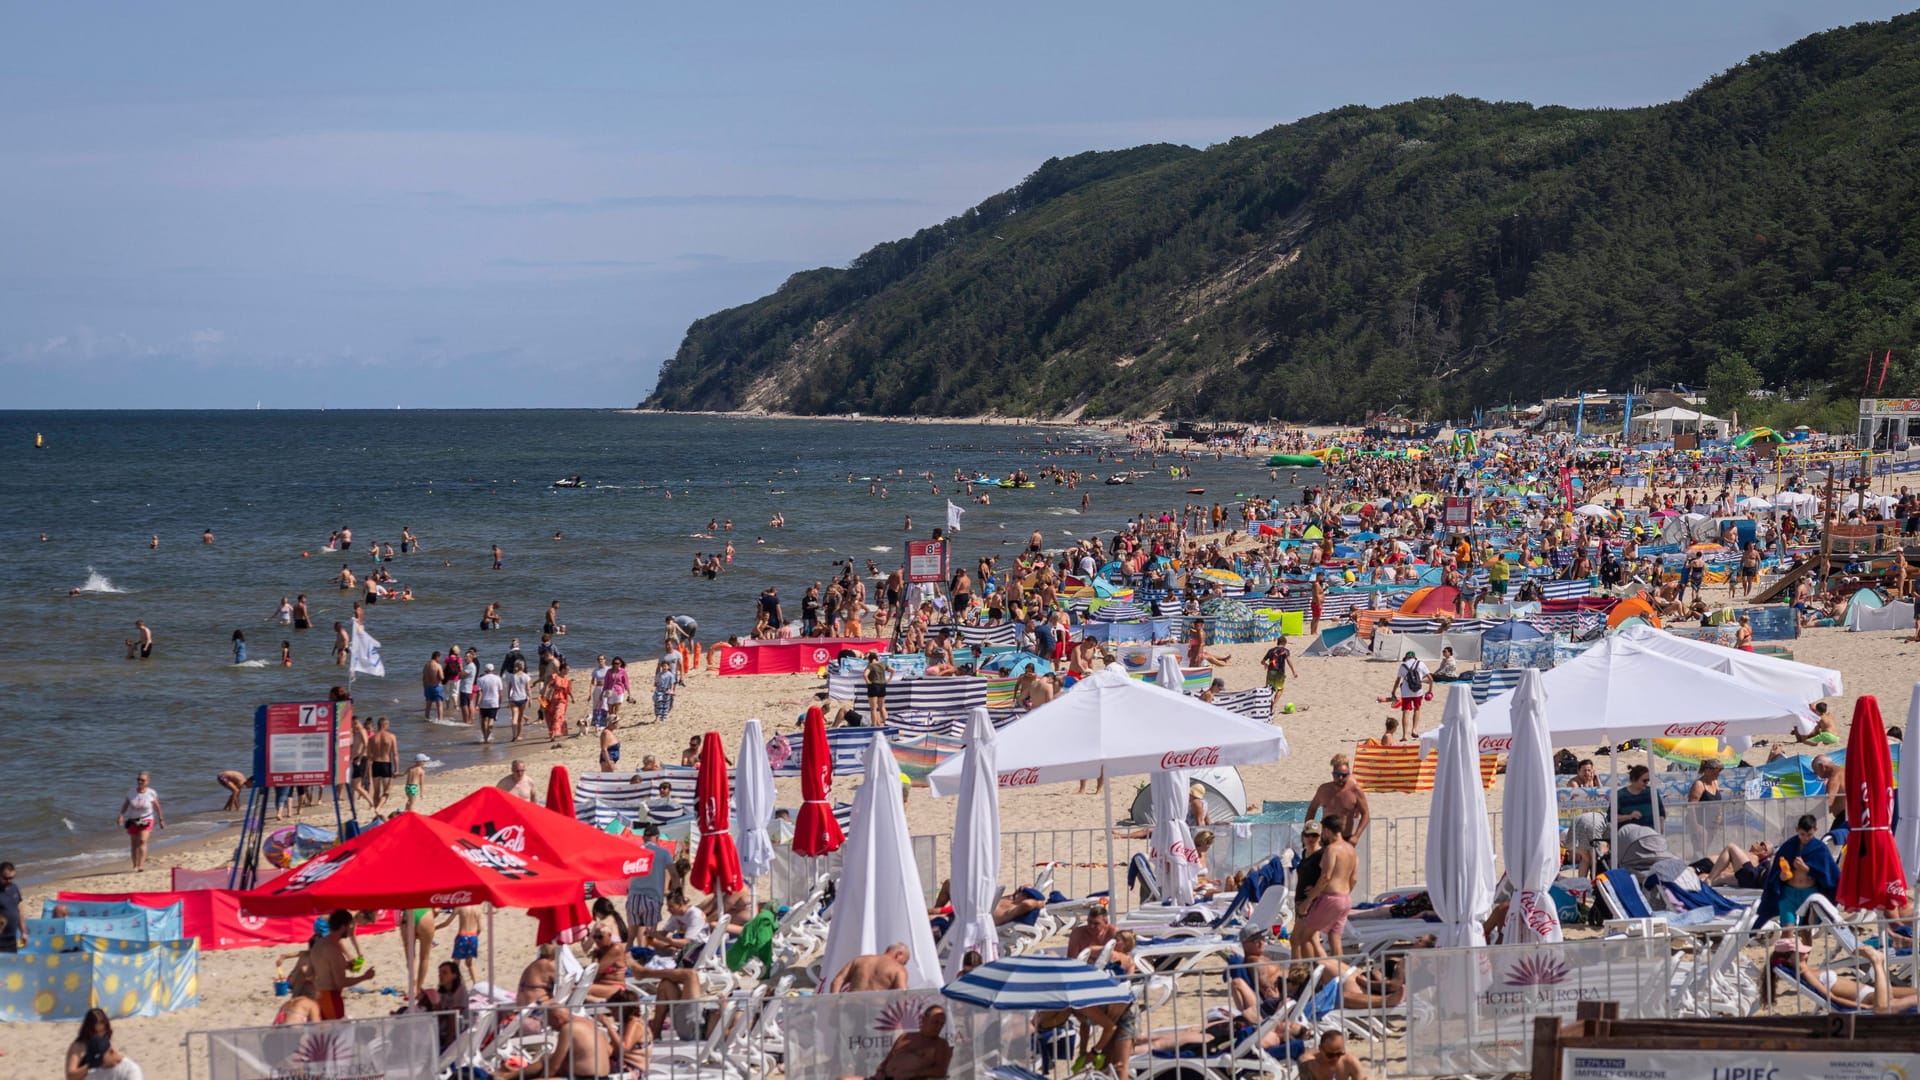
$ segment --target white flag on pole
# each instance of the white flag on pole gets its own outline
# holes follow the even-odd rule
[[[362,673],[374,676],[385,677],[380,642],[367,632],[362,624],[356,621],[350,647],[350,673]]]
[[[948,499],[947,506],[947,531],[956,532],[961,530],[961,518],[965,511]]]

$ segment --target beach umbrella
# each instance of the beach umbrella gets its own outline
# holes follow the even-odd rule
[[[1149,797],[1153,808],[1149,854],[1165,896],[1182,905],[1191,904],[1199,875],[1199,859],[1188,822],[1188,773],[1184,770],[1155,770],[1149,777]]]
[[[1760,496],[1748,496],[1740,499],[1737,504],[1743,509],[1754,511],[1775,509],[1775,504]]]
[[[965,747],[961,750],[962,772],[950,859],[950,896],[953,908],[945,970],[948,980],[957,975],[968,949],[978,949],[988,962],[997,956],[998,935],[993,919],[993,905],[999,891],[1000,852],[997,771],[995,766],[997,732],[985,707],[970,709]]]
[[[730,784],[728,766],[719,732],[710,730],[705,736],[696,781],[696,812],[701,835],[696,855],[688,880],[696,889],[718,896],[744,889],[740,857],[729,829]]]
[[[743,872],[748,879],[756,879],[771,872],[775,854],[767,826],[774,813],[775,790],[773,777],[760,722],[757,718],[749,718],[744,725],[740,750],[735,769],[735,807],[738,817],[733,826]]]
[[[1524,669],[1513,697],[1514,745],[1508,759],[1502,835],[1506,875],[1514,891],[1507,918],[1504,944],[1562,941],[1557,908],[1549,892],[1560,868],[1560,840],[1552,752],[1546,716],[1548,701],[1537,669]]]
[[[535,908],[569,904],[581,898],[590,875],[532,858],[425,814],[401,814],[327,851],[265,885],[236,896],[244,912],[256,916],[288,916],[330,912],[339,909],[409,909],[491,904],[496,907]]]
[[[1589,503],[1577,507],[1574,512],[1578,515],[1599,518],[1613,517],[1613,510],[1597,504]]]
[[[1893,804],[1893,775],[1885,732],[1876,697],[1867,694],[1857,699],[1848,741],[1845,783],[1846,810],[1849,829],[1836,895],[1837,904],[1845,909],[1897,912],[1907,907],[1907,878],[1890,827]]]
[[[1246,580],[1240,575],[1228,570],[1216,568],[1205,568],[1195,571],[1195,575],[1208,581],[1223,585],[1237,587],[1244,586]]]
[[[1495,883],[1491,837],[1480,773],[1473,703],[1470,689],[1457,684],[1450,687],[1444,714],[1428,820],[1448,823],[1448,827],[1429,829],[1426,842],[1427,889],[1435,914],[1442,920],[1437,932],[1439,948],[1485,945],[1482,923],[1492,908]]]
[[[796,855],[808,857],[824,856],[840,848],[846,839],[829,801],[832,779],[832,755],[826,736],[824,713],[817,705],[809,708],[804,721],[801,761],[802,802],[796,820],[792,849]]]
[[[948,998],[984,1008],[1005,1011],[1047,1011],[1129,1003],[1134,1000],[1131,989],[1107,973],[1077,959],[1037,955],[1021,955],[986,962],[943,987],[942,994]]]
[[[1920,872],[1920,753],[1901,755],[1898,789],[1907,793],[1905,799],[1896,799],[1895,831],[1896,849],[1911,883]],[[1910,695],[1906,733],[1920,732],[1920,683],[1915,683]]]
[[[432,815],[434,819],[519,855],[580,872],[596,882],[624,882],[627,878],[649,872],[653,856],[644,846],[628,838],[611,835],[556,809],[549,809],[513,797],[490,785],[476,790]],[[538,922],[537,941],[579,941],[592,922],[591,914],[583,897],[563,906],[535,908],[530,912]]]
[[[1181,692],[1130,678],[1121,665],[1111,665],[1078,681],[1071,689],[1010,723],[1000,732],[996,762],[1001,787],[1017,788],[1107,776],[1106,793],[1115,777],[1171,769],[1187,769],[1271,762],[1289,754],[1284,734],[1278,726],[1249,719]],[[929,786],[936,796],[952,795],[958,788],[962,762],[954,755],[928,774]],[[1108,850],[1109,892],[1117,885],[1112,850]]]
[[[1638,738],[1736,737],[1811,732],[1814,720],[1805,699],[1749,684],[1746,680],[1667,655],[1633,639],[1634,629],[1605,638],[1571,661],[1541,673],[1550,700],[1557,703],[1549,715],[1551,743],[1556,747],[1613,743]],[[1476,735],[1481,753],[1505,753],[1512,747],[1512,691],[1488,699],[1477,711]],[[1420,734],[1422,754],[1438,745],[1445,727]]]
[[[893,944],[905,944],[910,954],[906,964],[909,989],[926,989],[940,984],[940,971],[904,811],[897,763],[885,739],[874,739],[868,748],[863,782],[855,797],[851,834],[842,850],[843,868],[835,892],[821,972],[823,980],[832,980],[856,957],[876,954]]]

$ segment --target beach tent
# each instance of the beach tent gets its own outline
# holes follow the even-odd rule
[[[1081,680],[1063,694],[1008,724],[999,734],[996,758],[1000,788],[1017,788],[1106,777],[1107,821],[1112,822],[1111,793],[1115,777],[1156,771],[1271,762],[1290,752],[1280,726],[1252,720],[1185,694],[1134,679],[1118,666],[1109,666]],[[956,794],[961,782],[963,755],[954,755],[928,774],[929,787],[936,796]],[[1114,857],[1108,852],[1109,894],[1115,887]]]
[[[1519,619],[1510,619],[1484,631],[1481,638],[1483,646],[1490,643],[1508,643],[1542,639],[1548,636],[1531,624]]]
[[[1581,655],[1542,674],[1546,691],[1556,704],[1548,716],[1556,747],[1616,743],[1625,739],[1709,736],[1724,738],[1812,731],[1813,717],[1803,699],[1793,698],[1659,651],[1619,634],[1601,640]],[[1478,711],[1477,724],[1480,753],[1506,753],[1512,745],[1511,691],[1489,699]],[[1440,729],[1420,734],[1423,750],[1438,744]]]
[[[1623,629],[1617,637],[1659,652],[1739,678],[1745,683],[1801,701],[1812,701],[1845,693],[1841,671],[1801,662],[1721,646],[1646,627]]]
[[[1451,586],[1429,586],[1415,590],[1400,607],[1399,613],[1403,615],[1412,615],[1442,613],[1450,613],[1455,610],[1458,597],[1458,590]]]
[[[1620,629],[1630,620],[1635,620],[1637,624],[1656,627],[1661,625],[1658,615],[1646,601],[1638,596],[1619,601],[1607,613],[1607,624],[1610,629]]]
[[[1210,821],[1226,821],[1249,813],[1249,804],[1243,779],[1237,769],[1224,767],[1190,770],[1187,774],[1188,782],[1202,784],[1204,800]],[[1155,819],[1148,786],[1141,786],[1129,808],[1129,817],[1136,824],[1149,824]]]
[[[1367,651],[1364,643],[1359,640],[1357,626],[1342,623],[1323,629],[1303,652],[1302,656],[1313,657],[1343,655],[1365,655]]]
[[[1705,426],[1725,427],[1726,422],[1720,418],[1700,412],[1677,407],[1671,407],[1632,417],[1632,429],[1638,434],[1664,440],[1669,439],[1677,432],[1701,432]]]
[[[1906,630],[1914,625],[1914,602],[1903,600],[1875,605],[1856,603],[1850,603],[1847,613],[1847,629],[1853,631]]]

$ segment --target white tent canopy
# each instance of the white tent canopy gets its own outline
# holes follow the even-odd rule
[[[1149,773],[1162,770],[1273,762],[1290,753],[1281,727],[1249,719],[1184,694],[1135,680],[1114,665],[1077,682],[1072,689],[1006,726],[999,734],[996,758],[1000,788],[1010,788],[1109,777]],[[951,755],[929,774],[929,786],[936,796],[952,795],[961,787],[962,755]]]
[[[1665,655],[1736,677],[1752,686],[1772,691],[1799,701],[1812,702],[1824,697],[1844,694],[1842,674],[1837,670],[1745,651],[1683,637],[1650,626],[1638,625],[1621,630],[1617,636]]]
[[[1813,716],[1805,702],[1649,648],[1625,634],[1606,638],[1574,660],[1543,673],[1540,681],[1554,706],[1549,712],[1550,735],[1554,746],[1618,742],[1627,738],[1727,737],[1812,732]],[[1481,753],[1504,753],[1512,748],[1512,690],[1488,700],[1477,712],[1478,745]],[[1439,743],[1439,729],[1420,734],[1423,754]]]
[[[1631,423],[1636,428],[1651,431],[1661,437],[1669,437],[1676,431],[1699,431],[1705,425],[1718,425],[1724,427],[1727,421],[1704,413],[1677,407],[1670,407],[1632,417]]]

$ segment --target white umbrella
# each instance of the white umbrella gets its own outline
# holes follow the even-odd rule
[[[963,785],[959,793],[950,862],[950,895],[953,911],[945,973],[949,981],[958,975],[967,950],[979,948],[984,961],[996,959],[998,936],[993,919],[993,907],[998,889],[1000,854],[996,754],[997,734],[985,707],[970,709],[966,746],[960,751],[963,759]]]
[[[1613,511],[1601,505],[1590,503],[1576,507],[1575,513],[1582,516],[1605,518],[1613,516]]]
[[[1732,737],[1811,732],[1814,718],[1805,702],[1657,651],[1623,633],[1608,637],[1572,661],[1542,673],[1541,678],[1555,707],[1549,715],[1552,746],[1610,743],[1637,738]],[[1478,709],[1476,731],[1480,753],[1502,753],[1512,749],[1512,691],[1489,699]],[[1423,754],[1438,744],[1445,727],[1420,735]]]
[[[1538,670],[1525,669],[1514,692],[1514,745],[1508,759],[1502,834],[1506,876],[1514,891],[1505,928],[1505,944],[1561,941],[1562,935],[1556,905],[1548,892],[1560,868],[1560,847],[1552,752],[1547,721],[1547,699]]]
[[[1823,697],[1840,695],[1844,692],[1842,673],[1837,670],[1740,650],[1680,636],[1647,625],[1636,625],[1620,630],[1618,637],[1671,657],[1735,677],[1753,687],[1769,690],[1797,701],[1814,701]]]
[[[775,789],[760,722],[757,718],[750,718],[745,722],[736,768],[734,787],[735,815],[732,826],[743,872],[750,884],[771,872],[775,854],[767,826],[774,813]]]
[[[909,988],[922,989],[940,986],[940,971],[905,817],[897,763],[885,739],[874,739],[868,751],[863,784],[856,794],[850,833],[842,849],[843,871],[837,884],[821,971],[823,979],[832,980],[855,957],[876,954],[894,944],[905,944],[910,954],[907,966]]]
[[[1191,904],[1199,873],[1198,857],[1187,818],[1188,773],[1183,770],[1157,770],[1150,775],[1149,790],[1153,811],[1149,853],[1165,895],[1181,905]]]
[[[996,760],[1000,788],[1018,788],[1108,776],[1108,793],[1114,777],[1159,771],[1271,762],[1289,754],[1284,734],[1278,726],[1249,719],[1193,697],[1134,680],[1115,664],[1082,679],[1070,690],[1008,725],[999,733]],[[963,762],[954,754],[929,773],[929,787],[937,797],[958,791]],[[1109,889],[1114,887],[1115,875],[1109,828]]]
[[[1908,751],[1903,747],[1896,786],[1897,816],[1895,827],[1895,845],[1910,879],[1920,879],[1920,750]],[[1912,738],[1914,732],[1920,731],[1920,682],[1916,682],[1911,693],[1905,730],[1907,738]]]
[[[1751,510],[1770,510],[1775,508],[1775,504],[1760,496],[1748,496],[1738,500],[1738,504],[1742,509]]]
[[[1442,948],[1485,945],[1482,923],[1492,908],[1495,883],[1491,837],[1476,743],[1474,711],[1470,688],[1455,683],[1449,690],[1439,743],[1429,820],[1446,826],[1428,830],[1426,847],[1427,889],[1435,913],[1441,919],[1437,945]]]

